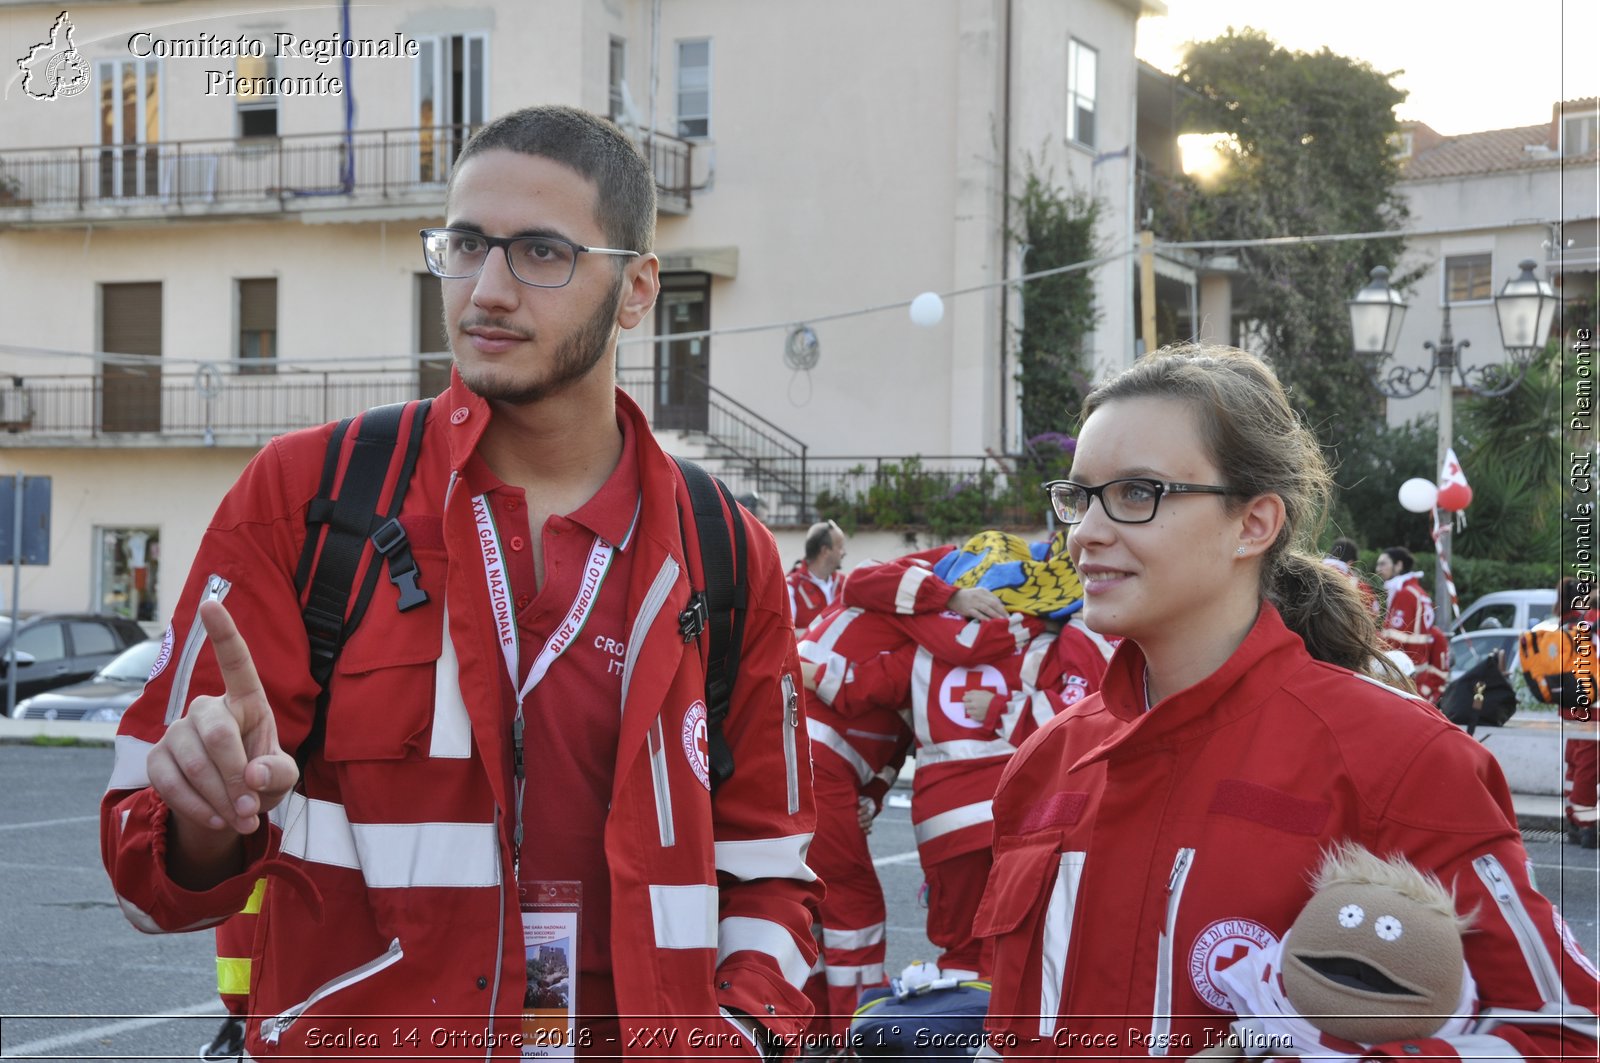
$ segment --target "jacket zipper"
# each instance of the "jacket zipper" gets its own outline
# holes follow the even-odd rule
[[[198,605],[196,614],[186,638],[174,677],[164,722],[169,726],[182,716],[188,700],[187,694],[199,653],[207,639],[206,631],[198,616]],[[231,588],[231,582],[213,572],[207,579],[200,601],[223,601]]]
[[[622,679],[621,704],[626,707],[633,673],[643,640],[666,601],[680,571],[678,564],[669,556],[665,560],[644,597],[627,641]],[[674,847],[675,839],[670,788],[664,751],[664,733],[659,715],[646,737],[656,803],[661,844],[663,848]]]
[[[1518,896],[1507,872],[1495,856],[1487,854],[1472,861],[1474,869],[1492,895],[1511,930],[1544,1003],[1557,1004],[1566,1001],[1563,986],[1528,912]]]
[[[647,735],[648,751],[657,809],[660,840],[663,849],[675,846],[675,831],[672,810],[672,799],[665,752],[664,731],[659,715]]]
[[[352,986],[398,962],[404,955],[399,939],[395,938],[384,953],[370,961],[325,983],[311,994],[307,999],[277,1016],[263,1020],[261,1027],[261,1038],[268,1044],[277,1045],[282,1034],[310,1008],[332,994]]]
[[[800,804],[797,756],[798,698],[792,673],[785,673],[782,677],[784,704],[783,740],[786,770],[788,814],[793,815],[799,811]]]
[[[1159,939],[1150,1051],[1151,1055],[1166,1055],[1171,1023],[1173,944],[1177,917],[1187,876],[1191,868],[1195,852],[1194,848],[1179,848],[1169,878],[1164,928]]]

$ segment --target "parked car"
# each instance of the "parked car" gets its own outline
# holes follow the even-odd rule
[[[10,617],[0,616],[0,702],[9,669],[15,664],[18,701],[46,690],[88,679],[126,649],[146,639],[146,634],[136,622],[119,617],[69,613],[51,613],[19,618],[14,639]]]
[[[17,703],[14,718],[94,722],[117,722],[142,691],[160,653],[162,640],[149,639],[124,651],[88,680],[40,693]]]
[[[1511,629],[1519,632],[1529,629],[1554,612],[1556,595],[1554,589],[1519,589],[1489,593],[1477,599],[1463,611],[1451,631],[1456,633],[1494,629]]]

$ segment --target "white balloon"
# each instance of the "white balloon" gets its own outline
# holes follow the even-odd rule
[[[909,308],[910,319],[914,324],[925,327],[931,327],[941,322],[944,312],[944,303],[937,293],[929,291],[920,294],[913,299]]]
[[[1403,482],[1398,491],[1399,501],[1403,508],[1413,513],[1423,513],[1432,509],[1437,499],[1438,491],[1437,486],[1431,481],[1421,478],[1413,478]]]

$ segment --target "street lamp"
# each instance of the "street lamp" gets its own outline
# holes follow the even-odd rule
[[[1546,344],[1559,300],[1549,283],[1534,276],[1535,262],[1529,258],[1519,262],[1520,275],[1508,281],[1494,300],[1502,341],[1510,362],[1464,368],[1456,356],[1470,345],[1466,338],[1456,342],[1451,328],[1450,303],[1446,302],[1439,341],[1423,343],[1434,354],[1431,366],[1390,365],[1385,372],[1382,363],[1393,356],[1407,303],[1388,284],[1389,270],[1380,266],[1370,272],[1371,281],[1348,300],[1355,354],[1370,363],[1369,371],[1376,389],[1389,399],[1416,397],[1439,377],[1440,393],[1436,471],[1443,468],[1453,434],[1453,391],[1458,385],[1482,397],[1501,397],[1519,387],[1536,355]],[[1445,559],[1450,549],[1450,530],[1445,526],[1438,543],[1435,595],[1443,592]]]

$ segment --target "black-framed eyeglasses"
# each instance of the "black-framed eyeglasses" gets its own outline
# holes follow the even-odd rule
[[[584,253],[639,258],[638,251],[583,246],[555,236],[493,237],[472,230],[452,228],[430,228],[421,230],[425,262],[430,272],[443,279],[464,279],[474,277],[481,271],[491,251],[497,247],[504,250],[511,273],[523,284],[544,288],[559,288],[569,284],[574,274],[578,255]]]
[[[1091,501],[1098,496],[1107,517],[1114,522],[1126,524],[1140,524],[1150,522],[1155,517],[1161,498],[1167,494],[1195,494],[1238,495],[1238,491],[1221,486],[1172,482],[1149,478],[1134,477],[1112,480],[1093,488],[1067,480],[1052,481],[1044,485],[1057,518],[1065,525],[1074,525],[1086,519]]]

